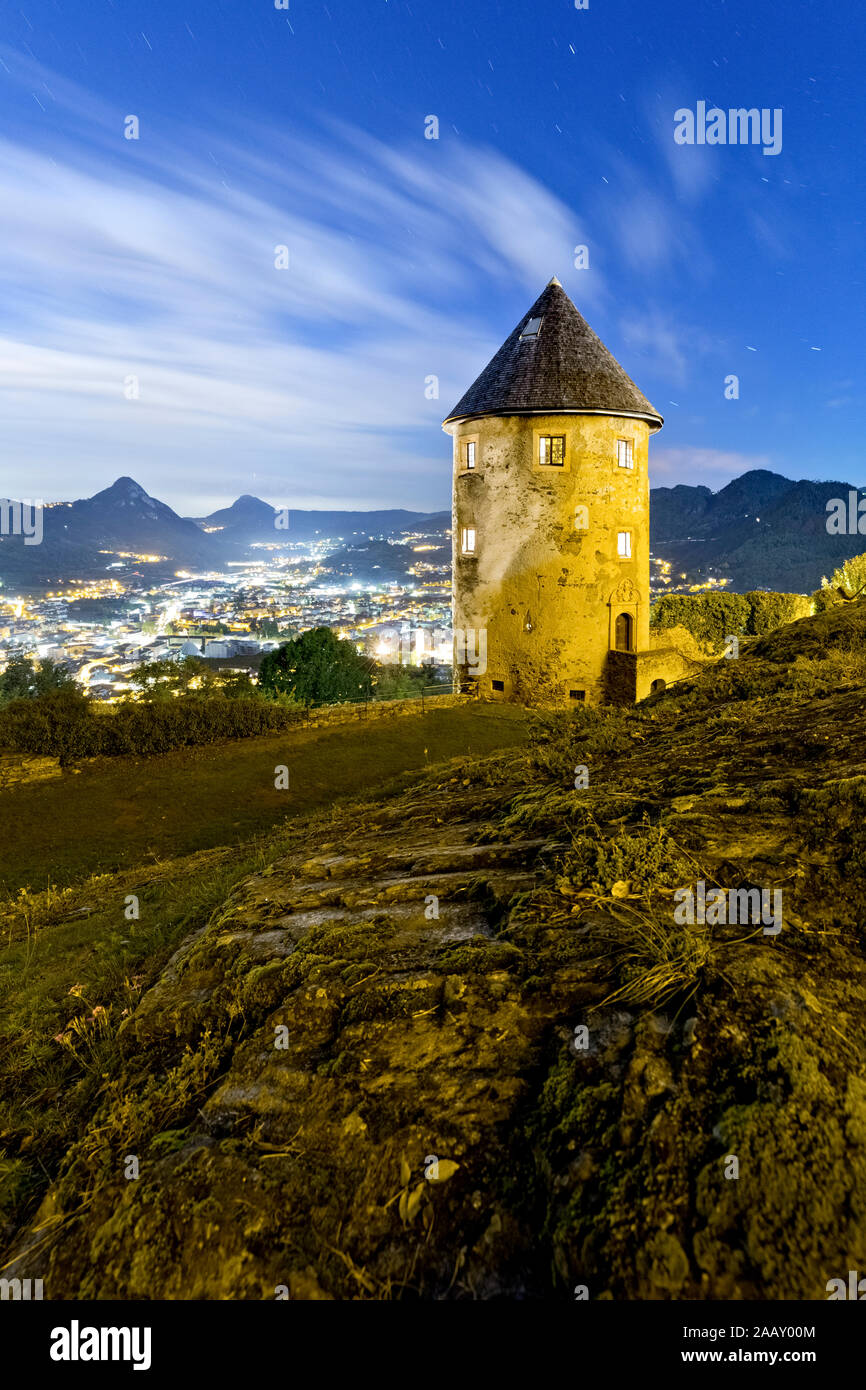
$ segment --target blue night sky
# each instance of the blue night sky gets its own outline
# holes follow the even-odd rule
[[[0,21],[0,416],[4,425],[0,495],[55,499],[85,496],[127,473],[184,514],[203,514],[247,491],[285,507],[447,507],[451,450],[439,423],[553,275],[667,421],[651,445],[652,483],[704,482],[715,489],[749,467],[864,484],[857,432],[864,406],[864,8],[848,0],[832,5],[710,0],[593,0],[579,12],[571,0],[291,0],[288,11],[264,0],[21,0]],[[697,105],[783,109],[783,149],[675,144],[674,112]],[[725,400],[725,376],[739,376],[740,399]],[[439,117],[439,140],[424,139],[426,116]],[[124,139],[126,116],[138,116],[140,139]],[[575,246],[589,247],[589,269],[574,268]],[[425,378],[439,377],[439,400],[425,398]],[[274,267],[278,245],[289,247],[289,268]]]

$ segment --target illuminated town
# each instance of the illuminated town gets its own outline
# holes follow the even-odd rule
[[[332,560],[343,553],[347,538],[336,534],[305,542],[258,542],[250,546],[250,559],[229,562],[224,569],[198,572],[183,568],[157,580],[142,572],[143,566],[166,567],[164,555],[99,550],[106,557],[105,578],[68,579],[63,585],[22,595],[0,590],[0,671],[14,657],[29,656],[62,662],[90,695],[106,703],[138,696],[130,677],[142,663],[168,659],[203,658],[217,669],[246,672],[255,680],[261,656],[309,629],[323,626],[354,642],[360,652],[383,663],[430,667],[431,680],[450,680],[452,660],[450,531],[438,528],[369,538],[373,544],[409,548],[413,557],[397,577],[375,584],[358,563],[359,550],[350,551],[349,574]],[[726,588],[731,579],[712,576],[694,584],[686,573],[674,574],[671,562],[657,555],[651,556],[651,591],[654,595]]]
[[[70,579],[63,585],[23,595],[0,589],[0,671],[13,658],[27,656],[62,662],[92,697],[109,702],[137,695],[129,676],[142,663],[168,659],[203,658],[217,669],[248,672],[254,680],[262,655],[309,629],[324,626],[355,643],[359,651],[383,663],[430,666],[432,680],[451,680],[450,537],[448,532],[408,532],[379,539],[379,544],[409,548],[413,560],[395,566],[401,573],[382,582],[328,563],[347,543],[340,535],[299,543],[260,543],[250,547],[251,559],[230,562],[220,571],[177,570],[170,578],[150,579],[140,567],[164,561],[162,556],[106,551],[105,578]]]

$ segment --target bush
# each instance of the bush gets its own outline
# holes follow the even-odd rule
[[[744,595],[751,606],[746,632],[752,635],[762,635],[786,624],[811,615],[814,611],[812,598],[799,594],[753,591]]]
[[[707,643],[716,651],[721,651],[729,635],[762,635],[783,625],[809,615],[816,610],[813,599],[805,595],[756,591],[744,595],[716,592],[709,592],[690,595],[663,595],[652,605],[650,621],[654,630],[664,630],[679,626],[686,628],[698,642]]]
[[[0,705],[19,699],[35,699],[56,691],[74,692],[78,689],[67,667],[46,658],[37,663],[28,657],[11,659],[0,676]]]
[[[825,585],[811,595],[815,613],[822,613],[831,608],[843,605],[844,600],[836,589]]]
[[[835,570],[828,581],[826,577],[822,579],[822,589],[834,590],[840,588],[844,589],[849,596],[853,596],[866,586],[866,552],[845,560],[842,565]]]
[[[748,598],[742,595],[717,592],[709,592],[693,595],[663,595],[652,606],[650,620],[652,628],[662,630],[677,626],[685,627],[699,642],[708,644],[715,650],[722,650],[729,635],[746,635],[751,608]]]
[[[32,700],[13,701],[0,712],[0,748],[22,753],[58,757],[63,765],[83,757],[156,754],[187,746],[210,744],[232,739],[257,736],[289,727],[302,717],[301,713],[261,699],[206,699],[182,696],[172,700],[122,704],[100,714],[82,697],[62,692]]]
[[[424,667],[407,667],[391,664],[380,664],[377,668],[374,690],[376,700],[387,700],[419,697],[426,688],[435,683],[434,673]]]
[[[187,657],[181,660],[165,659],[140,664],[131,674],[130,679],[144,699],[172,701],[179,695],[194,695],[200,699],[217,697],[254,699],[263,697],[246,672],[214,670],[206,659]]]
[[[76,757],[87,755],[91,738],[88,731],[97,721],[88,701],[78,690],[60,690],[34,698],[20,698],[12,701],[0,710],[0,748],[23,753],[59,757],[63,764]]]

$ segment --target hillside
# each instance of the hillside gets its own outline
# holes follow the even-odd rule
[[[94,1044],[63,1083],[65,1136],[40,1152],[52,1182],[39,1207],[28,1165],[29,1132],[59,1105],[60,1087],[19,1075],[12,1106],[7,1077],[2,1126],[25,1229],[10,1235],[11,1272],[45,1277],[47,1297],[272,1299],[280,1285],[294,1298],[571,1299],[578,1283],[594,1298],[825,1299],[826,1280],[866,1266],[866,963],[863,950],[866,772],[860,729],[866,677],[866,604],[854,604],[784,627],[634,710],[541,718],[533,745],[429,770],[399,795],[345,806],[288,826],[260,850],[257,870],[224,889],[210,917],[207,866],[179,865],[171,880],[189,878],[185,941],[166,968],[143,969],[123,1016],[79,1026]],[[673,918],[673,892],[698,882],[783,891],[780,934],[747,925],[681,927]],[[95,998],[80,951],[72,963],[78,995],[55,966],[53,1009],[70,1017]],[[35,904],[25,925],[6,914],[20,955],[41,919]],[[129,881],[89,886],[107,912]],[[590,787],[573,790],[574,768],[589,767]],[[123,1177],[129,1154],[139,1157],[140,1177]],[[154,932],[152,911],[127,933]],[[65,915],[82,905],[66,894]]]
[[[149,579],[171,576],[179,565],[206,570],[221,568],[247,554],[252,544],[277,540],[295,542],[323,537],[367,538],[411,530],[441,530],[450,526],[450,513],[422,513],[397,509],[360,512],[290,510],[288,530],[274,530],[274,509],[258,498],[243,494],[230,506],[201,519],[182,518],[164,503],[151,496],[134,479],[124,476],[93,496],[44,508],[42,543],[30,545],[19,535],[0,533],[0,583],[40,586],[76,578],[104,576],[107,565],[120,555],[160,557],[139,565],[138,573]]]
[[[0,583],[46,585],[72,577],[104,576],[107,564],[118,554],[164,556],[164,561],[139,564],[138,574],[148,579],[167,578],[179,566],[215,571],[250,554],[253,545],[278,541],[291,544],[328,537],[336,543],[330,568],[374,583],[390,577],[407,583],[411,549],[389,547],[383,537],[413,532],[443,537],[441,554],[428,553],[427,560],[448,561],[451,511],[426,513],[403,510],[350,511],[289,509],[289,529],[275,531],[273,507],[248,493],[203,519],[182,518],[129,478],[122,478],[93,497],[45,510],[43,544],[28,547],[20,536],[0,536]],[[864,535],[828,535],[826,503],[831,498],[846,498],[852,485],[845,482],[796,482],[766,470],[750,470],[715,493],[703,484],[650,489],[652,553],[698,581],[711,574],[728,576],[734,593],[757,588],[810,593],[844,560],[866,549]],[[365,570],[363,551],[372,548],[381,553]]]
[[[72,884],[87,874],[104,872],[241,842],[270,830],[282,820],[361,793],[384,781],[458,755],[504,747],[526,736],[520,709],[430,708],[425,716],[376,717],[319,729],[289,729],[280,733],[181,749],[154,757],[121,756],[86,759],[64,777],[20,786],[0,795],[0,814],[4,823],[3,852],[0,858],[0,895]],[[275,766],[290,766],[290,785],[285,791],[274,788]]]
[[[413,527],[426,530],[451,527],[450,512],[427,513],[396,509],[365,511],[311,510],[290,508],[288,530],[277,533],[285,540],[309,540],[322,537],[364,538],[407,531]],[[275,509],[268,504],[250,495],[242,495],[231,505],[195,522],[201,527],[220,528],[222,539],[244,546],[255,542],[273,541]]]
[[[183,519],[163,503],[152,497],[130,477],[120,477],[109,487],[88,498],[44,509],[42,544],[27,546],[19,535],[0,536],[0,578],[7,582],[16,580],[36,584],[50,584],[66,578],[104,574],[107,565],[118,553],[163,556],[163,563],[147,567],[154,572],[172,571],[178,563],[208,566],[217,551],[194,523]]]
[[[745,592],[757,588],[809,594],[843,561],[866,550],[866,535],[831,535],[826,531],[828,500],[848,497],[852,485],[845,482],[793,481],[766,470],[750,470],[715,493],[702,485],[651,489],[651,542],[654,554],[672,562],[676,570],[684,570],[695,580],[714,574],[731,578],[730,591]]]

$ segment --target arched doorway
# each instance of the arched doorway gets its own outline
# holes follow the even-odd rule
[[[615,650],[629,652],[633,650],[633,617],[627,613],[620,613],[617,617],[615,623]]]
[[[658,693],[662,691],[666,688],[666,681],[662,678],[657,678],[651,682],[650,693]]]

